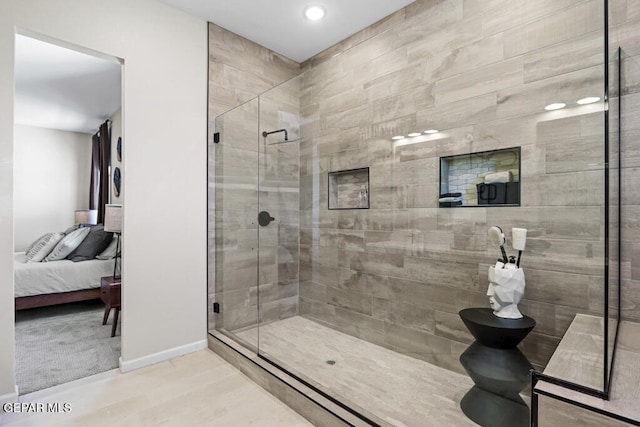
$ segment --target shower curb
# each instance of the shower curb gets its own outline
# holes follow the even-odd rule
[[[218,332],[210,332],[208,338],[208,347],[213,351],[256,383],[316,426],[362,426],[383,425],[387,423],[368,423],[300,381],[284,372],[223,334]]]

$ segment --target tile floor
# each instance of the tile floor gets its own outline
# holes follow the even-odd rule
[[[260,350],[296,374],[301,374],[312,383],[349,402],[350,406],[371,413],[393,426],[475,426],[459,408],[459,401],[474,384],[469,377],[384,348],[334,330],[302,317],[297,316],[260,326]],[[257,342],[257,332],[254,328],[238,333],[239,337],[250,342]],[[327,364],[332,359],[336,364]]]

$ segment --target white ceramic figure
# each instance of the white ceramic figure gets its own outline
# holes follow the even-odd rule
[[[522,268],[516,268],[515,264],[507,264],[506,266],[501,262],[497,262],[495,266],[491,266],[488,273],[489,283],[487,294],[494,315],[502,318],[519,319],[523,317],[517,306],[524,294],[525,282],[524,274]]]

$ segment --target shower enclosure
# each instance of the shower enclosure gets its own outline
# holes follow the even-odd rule
[[[596,395],[607,396],[619,312],[619,194],[618,145],[610,143],[609,69],[615,66],[606,53],[606,10],[601,0],[543,1],[522,12],[511,2],[466,3],[463,15],[452,0],[440,3],[452,7],[433,14],[428,2],[417,1],[398,23],[333,56],[306,66],[300,75],[215,118],[215,137],[209,148],[209,274],[210,330],[227,336],[374,425],[419,425],[424,418],[446,425],[475,425],[460,412],[459,402],[473,384],[458,359],[473,341],[457,313],[468,307],[487,307],[487,271],[499,255],[487,240],[487,230],[495,224],[507,231],[509,249],[511,227],[528,228],[528,241],[522,260],[527,286],[519,309],[538,323],[520,347],[537,371],[544,372],[565,334],[579,321],[590,321],[590,354],[573,360],[579,371],[593,373],[587,377],[571,372],[547,372],[549,376]],[[518,183],[519,204],[450,207],[438,203],[442,195],[441,161],[466,155],[483,161],[447,178],[473,191],[487,172],[510,171]],[[544,109],[553,102],[566,104],[559,110]],[[477,153],[501,153],[505,155],[473,156]],[[560,22],[563,30],[548,30]],[[517,162],[506,154],[518,152]]]
[[[239,339],[238,331],[256,331],[255,335],[243,337],[245,344],[256,351],[259,347],[257,325],[296,315],[298,311],[299,237],[299,151],[300,143],[299,102],[299,78],[295,78],[264,95],[241,105],[216,119],[215,126],[219,141],[211,152],[210,162],[215,178],[215,191],[209,196],[215,199],[215,211],[211,221],[216,225],[212,229],[215,245],[215,269],[209,271],[216,284],[216,300],[223,309],[215,319],[215,327]]]

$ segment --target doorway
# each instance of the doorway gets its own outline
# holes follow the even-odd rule
[[[103,325],[105,306],[99,298],[101,278],[113,275],[116,240],[93,219],[84,219],[84,212],[91,211],[90,193],[93,171],[92,146],[95,134],[103,132],[112,143],[103,158],[110,158],[107,169],[99,174],[99,180],[108,182],[105,203],[121,204],[123,189],[114,182],[114,172],[122,167],[119,152],[122,142],[122,61],[104,54],[38,35],[16,34],[14,144],[14,285],[16,301],[15,329],[16,345],[16,380],[21,395],[116,368],[120,354],[120,328],[111,336],[113,316]]]

